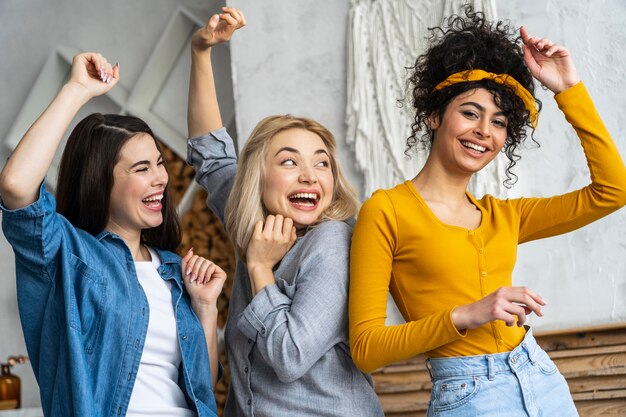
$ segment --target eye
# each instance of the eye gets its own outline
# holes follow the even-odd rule
[[[142,168],[138,168],[134,171],[138,173],[141,172],[146,172],[148,171],[148,167],[140,167]]]
[[[280,164],[280,165],[287,166],[296,166],[296,164],[295,160],[294,160],[290,158],[283,160]]]
[[[316,164],[317,166],[322,167],[330,167],[330,162],[326,160],[322,161],[321,161]]]
[[[468,118],[475,119],[473,118],[478,118],[478,114],[470,110],[465,110],[461,112],[463,113],[462,114]]]
[[[507,125],[507,121],[500,119],[495,119],[493,122],[493,124],[497,126],[502,128],[506,128],[508,124]]]

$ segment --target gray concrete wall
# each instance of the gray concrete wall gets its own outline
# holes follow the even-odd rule
[[[348,1],[243,0],[235,4],[245,10],[250,24],[235,37],[232,47],[238,134],[244,141],[255,124],[267,114],[288,113],[312,117],[326,125],[338,138],[343,166],[352,182],[359,183],[344,136]],[[214,2],[192,0],[173,2],[166,0],[111,0],[104,2],[69,0],[4,0],[0,5],[0,139],[4,137],[50,52],[59,44],[100,51],[120,62],[123,74],[122,85],[130,87],[138,77],[163,28],[179,3],[204,8]],[[587,228],[565,236],[521,246],[515,282],[534,286],[550,303],[546,316],[537,327],[558,328],[626,321],[626,264],[624,260],[626,235],[626,211],[621,211]],[[622,153],[626,155],[623,110],[626,106],[626,97],[622,92],[626,76],[626,33],[623,29],[626,6],[622,0],[611,0],[598,4],[583,0],[516,1],[498,2],[499,17],[512,19],[515,25],[526,24],[531,32],[551,37],[569,47],[590,90]],[[513,191],[519,195],[549,195],[566,191],[585,183],[586,168],[578,144],[564,124],[549,95],[545,94],[545,106],[537,136],[543,147],[526,151],[518,170],[520,180]],[[25,353],[15,302],[13,255],[4,237],[0,236],[0,361],[10,354]],[[24,406],[38,404],[37,390],[29,366],[14,369],[24,380]],[[7,150],[0,145],[0,160],[6,160]],[[186,81],[180,79],[182,94],[186,94]]]

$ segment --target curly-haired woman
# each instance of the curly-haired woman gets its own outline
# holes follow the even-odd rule
[[[431,149],[426,164],[415,178],[388,190],[377,191],[362,207],[354,233],[351,252],[350,315],[352,356],[359,367],[366,371],[425,352],[433,383],[429,416],[577,416],[566,382],[524,324],[528,314],[542,315],[543,298],[529,288],[511,286],[518,244],[572,231],[611,213],[626,204],[626,168],[575,69],[568,50],[546,39],[529,37],[524,27],[520,30],[522,47],[518,46],[515,32],[502,22],[492,23],[468,9],[465,17],[451,17],[445,27],[435,29],[429,50],[417,59],[411,81],[415,117],[407,147],[425,145]],[[582,189],[550,198],[524,198],[503,200],[487,195],[478,200],[466,190],[470,177],[491,162],[502,150],[509,159],[506,183],[511,184],[516,178],[511,169],[520,158],[516,151],[526,137],[526,130],[536,127],[540,105],[534,97],[533,77],[554,93],[558,105],[579,136],[591,173],[591,183]],[[385,326],[387,294],[390,290],[407,323],[395,326]]]

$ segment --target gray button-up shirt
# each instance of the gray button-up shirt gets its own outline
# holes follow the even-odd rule
[[[225,334],[226,344],[232,379],[225,411],[226,416],[273,417],[316,416],[347,416],[352,417],[383,416],[382,409],[373,389],[371,378],[359,371],[351,359],[348,332],[348,308],[349,250],[352,228],[352,222],[324,221],[301,237],[284,257],[274,273],[277,283],[267,286],[253,298],[245,264],[238,259]],[[208,192],[207,204],[223,222],[224,208],[233,183],[236,169],[236,155],[232,140],[224,128],[188,141],[188,163],[194,166],[197,180]]]

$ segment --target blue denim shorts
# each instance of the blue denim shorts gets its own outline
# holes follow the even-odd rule
[[[513,417],[569,417],[578,416],[567,383],[545,351],[538,346],[529,328],[524,339],[512,352],[476,356],[427,359],[427,364],[433,384],[428,413],[428,417],[494,416]]]

